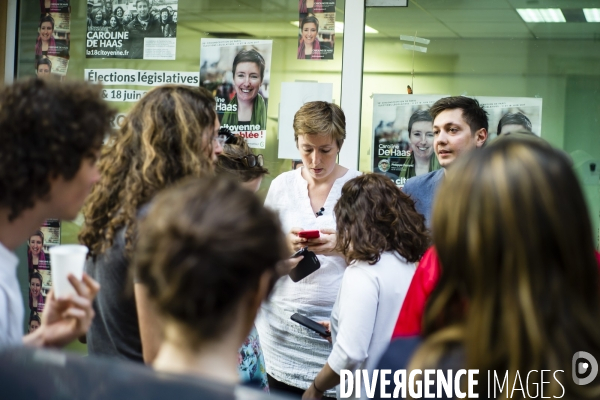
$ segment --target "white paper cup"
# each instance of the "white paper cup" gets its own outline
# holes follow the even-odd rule
[[[63,298],[70,294],[77,295],[76,291],[68,279],[68,274],[73,274],[77,279],[82,280],[83,270],[88,248],[82,245],[57,245],[49,248],[50,259],[54,294],[56,298]]]

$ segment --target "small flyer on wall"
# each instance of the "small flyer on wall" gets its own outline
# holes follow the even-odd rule
[[[415,176],[424,174],[440,168],[434,153],[432,119],[428,110],[435,101],[449,95],[413,95],[391,94],[374,94],[373,99],[373,133],[372,158],[372,171],[387,176],[395,182],[397,186],[403,187],[407,179]]]
[[[503,133],[519,130],[523,130],[528,131],[540,136],[542,117],[542,108],[543,98],[497,97],[485,97],[481,96],[476,98],[484,109],[488,112],[489,132],[488,132],[490,140]]]
[[[178,0],[122,0],[118,2],[111,0],[88,1],[87,15],[86,58],[118,58],[156,60],[175,60],[176,54],[177,14]]]
[[[45,13],[41,15],[38,28],[38,36],[35,47],[35,53],[36,59],[51,56],[57,56],[67,58],[69,57],[70,27],[70,13],[59,13],[53,12],[51,13]]]
[[[335,10],[336,0],[299,0],[299,31],[297,55],[297,59],[316,60],[329,60],[333,59],[335,39],[335,22],[336,14]]]
[[[41,77],[48,75],[59,80],[66,76],[68,68],[69,59],[61,57],[55,56],[49,56],[45,57],[40,57],[36,59],[36,74]]]
[[[28,250],[27,250],[29,285],[28,302],[27,306],[30,311],[28,325],[28,332],[35,330],[40,326],[46,298],[52,286],[51,261],[49,253],[49,248],[60,244],[60,221],[56,219],[47,219],[39,229],[31,234],[28,240]]]
[[[222,127],[228,128],[232,133],[241,135],[245,138],[249,146],[253,148],[265,148],[268,98],[272,47],[272,40],[212,39],[202,38],[201,42],[200,65],[200,79],[201,85],[211,91],[215,97],[217,111]]]

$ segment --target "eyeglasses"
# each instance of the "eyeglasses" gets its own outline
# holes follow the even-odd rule
[[[219,130],[217,140],[222,147],[226,144],[231,142],[234,137],[234,136],[228,128],[222,127]]]
[[[258,165],[258,166],[262,167],[264,164],[264,159],[262,154],[256,155],[251,154],[235,159],[242,162],[246,168],[252,168]]]

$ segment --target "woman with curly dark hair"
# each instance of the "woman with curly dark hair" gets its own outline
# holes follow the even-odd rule
[[[128,286],[128,273],[131,253],[136,239],[137,219],[143,208],[159,191],[186,177],[199,177],[213,172],[213,162],[221,151],[217,136],[219,124],[212,95],[205,89],[174,85],[165,85],[150,90],[130,111],[120,129],[105,147],[99,163],[101,179],[94,187],[84,209],[85,222],[79,237],[90,249],[90,257],[86,264],[86,271],[102,284],[102,291],[95,303],[96,317],[87,335],[88,347],[91,354],[102,354],[140,361],[152,362],[161,339],[158,333],[156,317],[148,305],[145,285],[134,284],[135,300],[125,296]]]
[[[414,202],[397,188],[388,177],[377,174],[365,174],[349,181],[343,186],[341,196],[334,209],[337,227],[337,250],[343,254],[349,265],[346,270],[332,311],[330,324],[322,322],[327,328],[331,327],[333,348],[327,362],[302,397],[313,399],[321,398],[326,390],[339,384],[341,369],[365,369],[372,371],[377,360],[389,344],[396,319],[415,270],[415,265],[428,246],[429,239],[423,216],[415,211]]]

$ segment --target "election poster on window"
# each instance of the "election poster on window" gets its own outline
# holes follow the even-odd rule
[[[298,40],[297,59],[314,60],[333,60],[335,40],[335,27],[336,11],[335,13],[336,0],[299,0],[299,31]]]
[[[427,173],[440,168],[434,153],[432,119],[429,113],[429,107],[439,99],[449,95],[414,95],[392,94],[373,94],[373,126],[372,161],[372,171],[389,177],[398,186],[402,188],[409,178]]]
[[[542,108],[543,98],[509,97],[496,97],[478,96],[473,98],[478,100],[480,104],[488,114],[488,140],[492,139],[502,134],[513,131],[525,131],[533,133],[540,137],[542,118]]]
[[[47,79],[62,80],[67,72],[69,60],[70,38],[70,23],[71,17],[69,1],[45,0],[40,0],[41,13],[37,29],[38,33],[35,45],[35,72],[37,77]]]
[[[205,87],[213,93],[216,101],[216,108],[222,127],[228,128],[232,133],[243,136],[251,148],[265,148],[266,136],[267,113],[272,47],[272,40],[217,39],[202,39],[201,41],[200,60],[200,78],[201,86]]]
[[[29,312],[29,316],[27,329],[27,333],[31,333],[41,325],[42,315],[47,297],[52,285],[51,261],[49,251],[50,247],[60,244],[61,236],[61,224],[59,220],[55,219],[48,219],[34,232],[32,232],[27,241],[28,283],[29,290],[26,308]]]
[[[177,16],[178,0],[122,0],[118,2],[111,0],[88,1],[87,15],[86,58],[116,58],[158,60],[175,60],[176,54]]]

